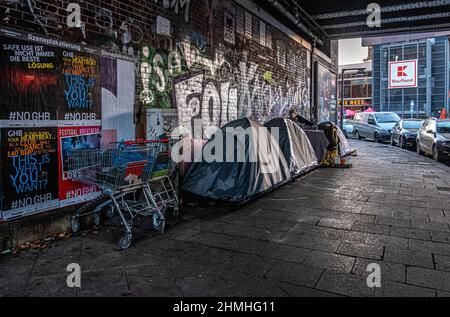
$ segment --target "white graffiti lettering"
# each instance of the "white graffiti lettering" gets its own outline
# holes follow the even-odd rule
[[[177,51],[168,53],[159,51],[145,46],[142,51],[143,57],[141,65],[141,77],[143,82],[142,101],[146,106],[167,108],[176,107],[179,115],[179,126],[185,131],[182,133],[196,139],[208,138],[216,130],[232,120],[242,117],[246,117],[262,123],[273,117],[288,117],[290,110],[295,110],[306,118],[310,118],[310,81],[306,78],[297,78],[294,83],[287,78],[275,80],[271,71],[264,70],[256,63],[249,60],[248,55],[218,48],[213,54],[208,55],[200,50],[192,43],[186,41],[177,44]],[[192,128],[194,120],[201,120],[203,128],[199,132]],[[300,58],[296,55],[294,64],[298,66]],[[166,98],[169,93],[172,97]]]
[[[180,81],[175,84],[175,91],[176,101],[179,117],[179,124],[184,129],[183,133],[195,138],[208,138],[220,127],[233,120],[237,119],[237,88],[230,86],[230,83],[217,83],[211,80],[209,81],[205,80],[205,76],[202,74]],[[193,123],[195,119],[201,119],[203,124],[204,129],[199,136],[193,129]]]

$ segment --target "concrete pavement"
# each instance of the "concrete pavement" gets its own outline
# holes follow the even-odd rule
[[[216,210],[198,210],[190,212],[182,223],[172,228],[163,236],[142,235],[136,238],[130,250],[117,251],[118,232],[105,228],[97,234],[91,234],[49,244],[47,250],[22,252],[18,257],[0,256],[0,296],[287,296],[450,296],[450,168],[409,151],[369,142],[352,141],[359,154],[352,169],[321,169],[233,213]],[[82,271],[82,288],[70,290],[66,285],[66,266],[71,263],[80,263]],[[375,262],[381,266],[382,288],[372,289],[367,286],[367,266]]]

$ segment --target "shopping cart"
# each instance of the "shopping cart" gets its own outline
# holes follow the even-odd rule
[[[170,208],[174,209],[174,214],[178,216],[179,210],[179,199],[171,178],[172,178],[173,165],[171,161],[169,141],[165,139],[153,141],[124,142],[117,144],[111,149],[103,149],[72,151],[68,153],[68,165],[71,178],[75,181],[96,186],[103,192],[102,196],[75,211],[71,221],[72,231],[76,234],[80,229],[80,218],[92,215],[95,225],[101,225],[103,210],[106,217],[111,218],[118,213],[125,234],[119,241],[119,246],[123,249],[128,249],[131,245],[134,222],[138,216],[151,217],[153,226],[157,230],[164,234],[166,211]]]

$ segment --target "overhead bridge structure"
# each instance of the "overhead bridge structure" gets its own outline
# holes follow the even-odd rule
[[[400,0],[391,1],[381,0],[358,1],[350,0],[322,0],[318,1],[302,0],[265,0],[259,2],[262,8],[269,11],[285,23],[291,26],[303,35],[315,39],[319,44],[326,39],[341,39],[362,37],[396,35],[417,32],[433,32],[450,29],[450,0],[422,1]]]

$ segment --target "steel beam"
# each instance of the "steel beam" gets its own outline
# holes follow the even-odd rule
[[[430,8],[448,5],[450,5],[450,0],[436,0],[434,1],[419,1],[406,4],[397,5],[389,6],[381,6],[381,13],[389,13],[398,12],[417,9]],[[367,15],[368,11],[367,12],[366,8],[360,10],[346,11],[333,12],[315,15],[311,17],[316,20],[321,20],[341,18],[346,17]]]

